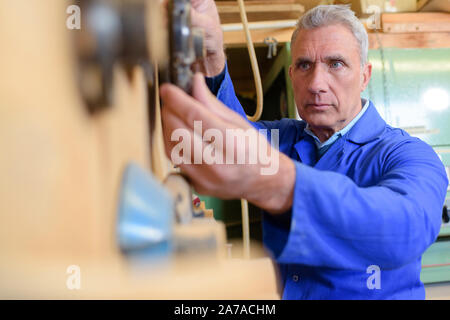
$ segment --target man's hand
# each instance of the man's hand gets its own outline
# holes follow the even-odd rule
[[[211,94],[204,81],[203,75],[197,73],[193,80],[193,98],[175,86],[168,84],[162,85],[160,91],[163,102],[162,114],[164,135],[167,156],[172,159],[173,148],[180,145],[179,137],[175,139],[172,135],[178,128],[190,134],[182,136],[190,141],[191,150],[182,150],[184,162],[178,165],[182,171],[189,177],[194,188],[200,193],[227,199],[233,199],[244,198],[269,212],[278,213],[286,211],[292,206],[292,202],[295,179],[295,167],[293,161],[286,156],[270,146],[266,138],[261,135],[243,118],[226,107]],[[278,161],[277,170],[267,176],[261,173],[270,166],[259,157],[252,163],[248,161],[239,164],[236,160],[239,155],[245,155],[245,159],[249,159],[251,155],[270,154],[270,158]],[[206,164],[203,158],[204,151],[214,145],[215,155],[223,155],[223,164]],[[245,132],[252,133],[259,137],[257,143],[236,143],[228,144],[227,133],[232,130],[237,140],[246,141]],[[194,121],[201,121],[201,132],[196,131]],[[232,151],[231,163],[227,164],[226,158]],[[196,164],[196,155],[201,155],[201,164]],[[208,136],[208,131],[214,133],[214,139]],[[219,142],[219,138],[223,139],[222,146]]]
[[[204,45],[206,49],[206,56],[204,60],[205,74],[209,77],[217,76],[223,69],[225,65],[225,57],[223,43],[223,32],[221,28],[219,16],[214,0],[191,0],[192,9],[191,10],[191,22],[192,26],[203,29],[205,33]]]
[[[225,56],[223,44],[223,32],[221,27],[219,15],[214,0],[191,0],[191,26],[202,29],[204,32],[204,45],[206,53],[206,57],[204,59],[204,69],[202,68],[206,76],[211,77],[218,75],[224,68],[226,57]],[[162,6],[167,14],[171,14],[167,11],[168,7],[168,0],[162,0]],[[166,25],[168,20],[166,18]]]

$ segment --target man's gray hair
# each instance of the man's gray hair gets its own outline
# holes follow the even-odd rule
[[[291,45],[293,44],[300,30],[305,29],[307,30],[330,25],[341,24],[347,27],[352,32],[360,47],[360,56],[361,66],[365,65],[367,61],[368,49],[368,35],[364,26],[356,16],[354,12],[350,9],[350,5],[320,5],[313,8],[307,12],[298,20],[296,28],[291,37]]]

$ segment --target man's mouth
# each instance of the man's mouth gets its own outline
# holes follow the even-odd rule
[[[331,104],[317,103],[307,103],[306,106],[308,108],[312,108],[318,110],[325,110],[331,107],[332,106]]]

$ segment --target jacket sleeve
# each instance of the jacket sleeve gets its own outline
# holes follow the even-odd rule
[[[390,154],[383,165],[384,171],[378,184],[368,187],[359,187],[348,177],[339,173],[327,171],[321,171],[295,161],[296,177],[290,230],[286,238],[285,245],[281,247],[276,258],[278,262],[335,268],[356,269],[366,268],[370,265],[376,265],[385,269],[398,268],[419,258],[435,240],[440,230],[442,206],[445,198],[448,182],[443,165],[431,147],[416,138],[397,147]]]

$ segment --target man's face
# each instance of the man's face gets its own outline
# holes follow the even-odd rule
[[[308,30],[300,30],[295,41],[292,45],[292,63],[289,71],[294,91],[294,97],[300,117],[308,123],[313,129],[334,132],[338,131],[351,121],[361,109],[360,93],[364,90],[369,81],[371,72],[371,65],[367,64],[362,68],[360,62],[360,49],[357,41],[349,29],[342,24],[331,25]]]

